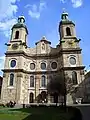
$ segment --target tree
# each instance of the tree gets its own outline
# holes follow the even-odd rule
[[[52,95],[55,99],[54,99],[57,104],[58,102],[58,96],[60,95],[64,96],[64,105],[66,108],[66,95],[69,93],[74,91],[75,87],[73,87],[73,83],[71,78],[69,77],[67,73],[63,73],[65,74],[57,75],[53,75],[50,81],[47,85],[47,88],[48,94]]]
[[[54,97],[54,101],[57,105],[58,101],[58,98],[61,94],[63,96],[65,91],[64,88],[63,77],[59,75],[55,75],[57,76],[53,76],[48,84],[47,83],[47,88],[48,94],[52,95]]]

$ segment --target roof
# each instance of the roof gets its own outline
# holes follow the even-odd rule
[[[75,27],[75,25],[72,21],[66,20],[67,21],[62,20],[60,23],[60,25],[61,25],[65,24],[63,25],[68,24],[73,24]]]
[[[28,33],[28,31],[26,25],[22,23],[16,23],[12,28],[12,29],[15,28],[22,28],[22,27],[26,29],[27,35]]]
[[[43,42],[47,44],[51,44],[51,42],[47,40],[45,36],[43,36],[41,40],[35,43],[36,45],[41,42]]]
[[[85,78],[90,78],[90,71],[89,71],[85,74]]]
[[[17,23],[14,25],[13,25],[12,29],[15,28],[22,28],[22,27],[26,29],[27,35],[28,33],[28,32],[27,28],[25,24],[25,17],[23,16],[19,16],[18,19]]]

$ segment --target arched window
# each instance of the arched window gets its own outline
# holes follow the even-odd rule
[[[31,92],[29,96],[29,103],[33,103],[34,101],[34,94]]]
[[[72,73],[72,80],[74,85],[78,84],[77,79],[77,74],[74,70]]]
[[[19,37],[19,31],[16,31],[15,35],[15,39],[18,39]]]
[[[34,87],[34,76],[30,76],[30,87]]]
[[[9,85],[12,86],[13,86],[14,78],[14,74],[12,72],[10,75],[10,81]]]
[[[41,79],[41,87],[46,87],[46,77],[43,75]]]
[[[71,32],[69,27],[67,27],[66,30],[66,34],[67,36],[71,36]]]

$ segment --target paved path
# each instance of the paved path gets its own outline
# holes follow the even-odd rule
[[[83,120],[90,120],[90,104],[83,104],[79,105],[71,105],[69,106],[74,106],[80,109],[81,112],[83,116]]]

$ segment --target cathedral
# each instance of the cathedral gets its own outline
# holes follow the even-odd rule
[[[83,66],[82,61],[82,57],[81,52],[82,50],[79,45],[80,41],[80,39],[78,39],[76,35],[75,24],[73,21],[69,20],[67,12],[63,12],[61,15],[61,20],[59,23],[58,30],[60,37],[59,43],[55,48],[51,46],[51,42],[47,40],[48,39],[44,36],[38,41],[35,43],[35,47],[33,48],[28,47],[27,42],[28,30],[26,25],[25,24],[25,20],[24,16],[20,16],[18,19],[17,23],[12,26],[12,29],[10,41],[6,43],[7,47],[7,50],[5,54],[5,62],[3,72],[3,82],[1,95],[1,99],[3,103],[6,103],[10,101],[14,101],[18,104],[23,104],[23,103],[27,104],[31,103],[35,103],[42,102],[37,99],[40,94],[44,94],[44,99],[45,99],[47,103],[53,103],[55,102],[53,97],[48,94],[47,93],[47,84],[51,79],[54,75],[65,73],[65,76],[66,72],[71,79],[72,83],[72,85],[75,91],[74,92],[72,91],[67,93],[67,104],[71,104],[75,102],[76,98],[80,98],[84,97],[84,84],[82,84],[84,79],[84,70],[85,66]],[[59,101],[57,102],[60,102],[60,98]],[[68,84],[70,83],[65,83]]]

